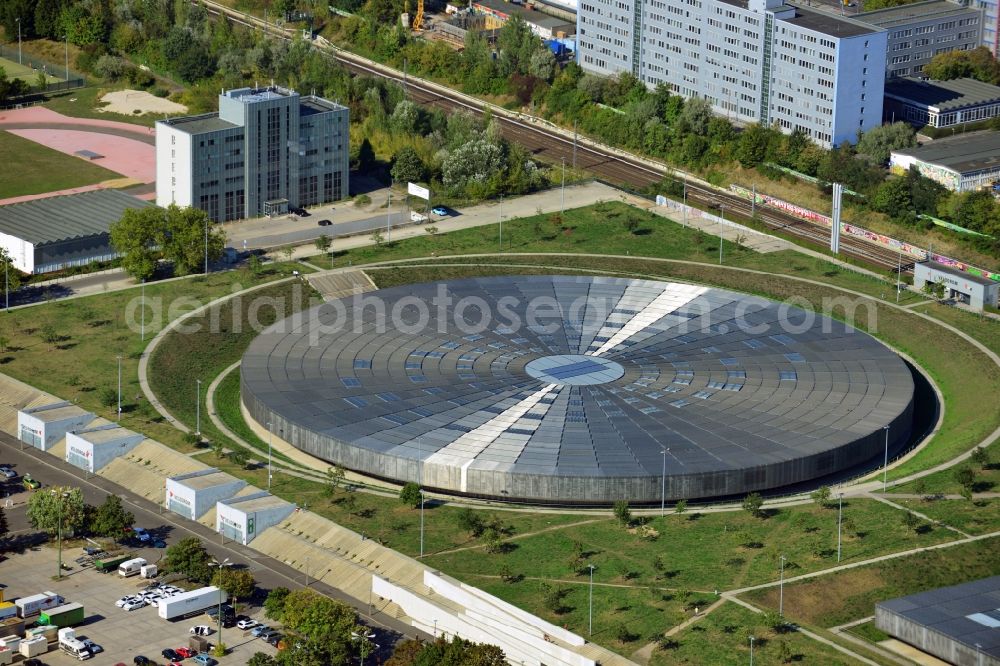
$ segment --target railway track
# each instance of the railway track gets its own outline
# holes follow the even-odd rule
[[[505,138],[521,145],[538,158],[552,164],[571,163],[575,155],[577,167],[590,172],[605,180],[639,189],[660,183],[671,170],[653,167],[642,161],[580,142],[524,119],[495,113]],[[794,236],[807,243],[825,249],[829,247],[831,230],[770,208],[758,207],[752,212],[750,202],[726,191],[710,189],[688,182],[687,198],[706,207],[724,208],[726,212],[747,218],[756,212],[757,219],[770,229]],[[417,103],[451,112],[463,110],[478,114],[484,114],[485,104],[471,100],[457,93],[449,94],[409,78],[402,73],[384,66],[375,66],[352,54],[336,47],[325,48],[317,46],[351,72],[390,79],[404,86],[408,97]],[[856,237],[842,235],[840,243],[842,253],[882,268],[896,269],[901,258],[896,252]],[[278,38],[291,39],[283,29],[210,0],[201,0],[201,4],[212,14],[226,16],[229,20],[256,29],[261,29]]]

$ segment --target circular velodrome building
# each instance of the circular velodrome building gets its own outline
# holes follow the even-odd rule
[[[574,276],[503,276],[409,285],[329,302],[270,326],[248,348],[241,367],[242,400],[249,416],[301,450],[357,472],[455,494],[560,504],[661,501],[739,495],[817,479],[883,455],[884,448],[904,442],[910,434],[914,385],[908,367],[895,353],[868,335],[840,322],[772,301],[723,290],[669,282]]]

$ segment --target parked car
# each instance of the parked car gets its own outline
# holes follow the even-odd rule
[[[198,653],[191,648],[182,646],[177,648],[174,650],[182,659],[189,658],[194,656]]]
[[[432,214],[440,216],[445,216],[449,215],[448,209],[442,206],[435,206],[432,210]]]
[[[157,538],[152,540],[150,545],[155,548],[166,548],[166,543],[163,539]]]
[[[238,629],[245,630],[250,629],[257,625],[256,621],[248,618],[248,619],[239,620],[236,625]]]
[[[139,609],[146,606],[147,604],[145,600],[140,599],[129,602],[123,606],[123,610],[130,612],[134,610]]]
[[[104,652],[103,647],[92,640],[88,638],[80,638],[81,641],[91,653],[95,655]]]
[[[189,633],[193,635],[204,636],[212,635],[213,629],[207,625],[197,625],[189,629]]]
[[[276,648],[283,638],[282,634],[278,633],[274,633],[267,636],[265,641]]]
[[[37,489],[41,487],[41,483],[33,478],[30,474],[25,474],[22,478],[22,482],[24,486],[27,490],[32,490]]]
[[[334,223],[329,220],[320,220],[320,221],[316,223],[318,225],[322,227],[328,227],[332,225]]]
[[[201,666],[215,666],[219,663],[217,660],[206,654],[202,653],[197,655],[193,658],[193,661]]]
[[[40,659],[34,658],[30,658],[22,662],[22,666],[47,666]]]
[[[7,465],[0,465],[0,473],[5,479],[10,480],[17,478],[17,473]]]
[[[275,631],[268,626],[260,624],[253,628],[250,634],[255,637],[259,637],[263,634]]]
[[[161,651],[161,655],[166,659],[173,661],[177,661],[180,657],[178,653],[174,649],[167,648]]]
[[[133,536],[143,543],[149,542],[151,540],[151,536],[144,528],[138,527],[133,527],[132,530]]]
[[[141,598],[133,595],[132,595],[128,595],[115,602],[116,607],[123,608],[127,604],[135,601]]]
[[[137,666],[153,666],[154,662],[142,655],[138,655],[133,658],[133,663]]]

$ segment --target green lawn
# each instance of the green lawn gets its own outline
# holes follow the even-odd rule
[[[16,162],[16,168],[6,168],[0,182],[0,198],[43,193],[98,183],[103,181],[122,178],[120,175],[83,159],[62,153],[6,131],[0,131],[0,154]]]
[[[906,506],[933,519],[938,520],[973,535],[989,533],[1000,530],[1000,499],[996,498],[969,500],[964,499],[950,500],[937,500],[927,501],[916,499],[908,499],[894,500],[900,504]]]
[[[972,336],[996,354],[1000,354],[1000,321],[953,307],[937,303],[914,307],[914,311],[925,313],[947,323]]]
[[[654,651],[650,666],[673,666],[683,664],[722,666],[744,666],[749,662],[750,648],[749,636],[754,636],[754,663],[764,665],[783,664],[783,657],[790,657],[792,663],[822,666],[854,666],[857,662],[828,646],[794,631],[778,633],[764,625],[762,616],[733,603],[729,602],[674,637],[674,642]],[[787,646],[787,652],[782,653],[782,642]]]
[[[837,626],[873,614],[875,602],[995,575],[1000,568],[1000,539],[994,538],[894,559],[784,586],[784,607],[786,616],[797,622],[825,627]],[[747,600],[761,607],[777,609],[779,592],[776,587],[747,593]]]
[[[94,87],[86,87],[62,93],[51,95],[44,105],[52,110],[67,116],[118,121],[149,127],[153,127],[155,123],[161,117],[155,114],[144,114],[140,116],[102,111],[98,110],[104,105],[98,99],[113,89]]]
[[[18,78],[23,80],[33,87],[37,81],[37,70],[33,70],[29,65],[18,64],[16,60],[12,60],[0,57],[0,68],[3,68],[8,78],[13,79]],[[61,81],[65,79],[47,74],[45,79],[49,83]]]
[[[648,524],[660,535],[654,539],[645,538],[610,519],[516,540],[510,553],[488,554],[478,549],[427,557],[428,563],[475,584],[507,567],[515,574],[558,580],[581,579],[585,569],[573,570],[575,553],[583,553],[583,560],[595,566],[595,581],[612,584],[710,591],[764,583],[779,578],[779,555],[786,555],[786,573],[792,575],[828,568],[837,565],[837,511],[810,504],[782,509],[763,521],[744,512],[672,515],[650,519]],[[844,503],[842,564],[905,549],[953,540],[958,535],[942,528],[916,532],[903,524],[901,511],[874,500],[853,499]],[[663,560],[657,569],[656,558]]]
[[[0,371],[108,418],[114,418],[117,399],[117,356],[122,355],[123,426],[137,430],[181,450],[190,451],[179,431],[165,422],[145,400],[139,387],[137,373],[138,360],[145,346],[167,322],[221,295],[232,293],[235,284],[246,283],[246,276],[236,271],[145,285],[148,314],[145,323],[145,343],[140,340],[141,304],[139,288],[56,302],[11,311],[0,320],[0,337],[3,343],[0,355]],[[259,277],[262,282],[290,273],[290,265],[276,264]],[[299,271],[309,270],[298,264],[292,264]],[[189,392],[193,409],[194,389]]]
[[[954,479],[955,469],[945,469],[922,478],[890,489],[892,493],[917,494],[961,494],[961,484]],[[972,468],[976,474],[976,479],[973,488],[974,492],[1000,492],[1000,464],[995,463],[984,469],[967,460],[963,465]],[[987,449],[992,455],[994,459],[1000,458],[1000,448],[994,445]]]
[[[945,421],[932,443],[904,464],[890,471],[889,478],[897,478],[946,461],[974,446],[1000,425],[1000,410],[982,408],[982,396],[1000,394],[1000,369],[978,349],[963,339],[948,334],[932,322],[870,299],[848,300],[848,306],[854,306],[854,325],[871,333],[916,360],[939,386],[946,400]],[[628,276],[679,279],[728,288],[776,299],[798,298],[811,303],[816,310],[843,318],[843,293],[825,286],[789,280],[779,275],[763,275],[731,270],[716,266],[654,261],[642,259],[534,255],[536,256],[479,258],[476,266],[432,267],[419,265],[373,270],[369,273],[380,287],[472,275],[534,273],[586,270]],[[868,280],[862,276],[846,272],[831,279]],[[439,262],[460,264],[469,261],[457,258]],[[775,256],[746,253],[755,259]]]

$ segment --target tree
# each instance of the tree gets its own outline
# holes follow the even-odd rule
[[[246,451],[242,449],[234,449],[228,452],[227,457],[231,463],[240,467],[245,467],[249,460],[249,457]]]
[[[427,168],[423,161],[414,149],[409,146],[404,146],[393,156],[393,165],[390,172],[392,176],[393,181],[399,183],[406,183],[410,182],[417,183],[427,180]]]
[[[912,147],[916,145],[915,129],[908,123],[900,121],[873,127],[863,134],[857,144],[856,149],[858,153],[868,156],[875,163],[881,165],[887,164],[892,150]]]
[[[0,103],[4,103],[11,99],[27,94],[30,90],[28,84],[20,78],[13,78],[9,79],[4,68],[0,67]]]
[[[740,135],[737,146],[736,155],[737,160],[745,167],[749,168],[754,167],[764,161],[770,139],[770,129],[755,123],[748,126]]]
[[[168,548],[164,557],[164,570],[183,574],[191,581],[199,583],[206,583],[212,579],[213,574],[212,569],[209,565],[211,557],[198,537],[187,537]]]
[[[277,666],[277,663],[272,655],[262,652],[255,652],[247,662],[247,666]]]
[[[978,47],[970,51],[951,51],[935,55],[928,64],[924,66],[924,71],[931,79],[940,80],[948,80],[965,77],[969,77],[995,85],[1000,84],[1000,64],[987,47]]]
[[[109,231],[111,246],[122,257],[122,266],[129,275],[138,280],[151,278],[156,270],[160,232],[165,223],[163,209],[155,207],[133,208],[125,210],[120,220],[112,224]]]
[[[212,576],[211,584],[225,590],[233,599],[234,603],[239,598],[251,597],[256,586],[256,582],[250,570],[245,568],[219,567]]]
[[[345,478],[346,471],[340,464],[327,468],[326,475],[326,484],[324,488],[324,494],[328,497],[333,497],[339,489]]]
[[[754,517],[758,518],[763,517],[764,513],[762,509],[763,500],[760,494],[756,492],[748,494],[743,501],[742,506],[743,509]]]
[[[971,460],[985,470],[990,466],[991,461],[989,452],[981,446],[977,446],[972,451],[970,457]]]
[[[876,211],[894,217],[898,217],[911,209],[911,188],[906,179],[902,178],[891,177],[877,187],[871,199],[871,207]]]
[[[96,510],[90,530],[95,534],[116,539],[122,536],[127,528],[131,527],[135,522],[134,515],[124,507],[120,496],[111,493]]]
[[[792,663],[794,657],[791,649],[787,641],[783,640],[779,640],[777,643],[776,652],[776,656],[780,661],[781,663],[786,664]]]
[[[165,228],[161,231],[160,240],[164,258],[173,262],[176,273],[185,274],[202,271],[207,248],[207,261],[216,261],[221,257],[225,244],[225,233],[219,228],[213,227],[206,212],[192,207],[181,208],[172,203],[166,210]]]
[[[315,243],[315,247],[320,251],[324,253],[328,252],[332,244],[332,242],[329,236],[325,234],[321,234],[316,240]]]
[[[613,506],[613,512],[615,517],[621,525],[628,526],[631,522],[632,517],[629,505],[627,500],[616,500]]]
[[[501,171],[503,164],[503,152],[500,146],[492,144],[485,139],[480,138],[461,145],[450,153],[442,163],[442,183],[451,191],[461,191],[470,184],[483,184],[492,176]]]
[[[401,489],[399,497],[402,503],[407,506],[415,508],[418,507],[421,501],[422,494],[420,486],[413,482],[407,482]]]
[[[21,273],[14,266],[12,257],[8,253],[6,248],[0,248],[0,280],[3,280],[2,288],[6,291],[16,291],[21,285]],[[2,86],[2,68],[0,68],[0,86]],[[0,95],[0,102],[3,102],[2,95]]]
[[[679,515],[684,513],[687,508],[687,500],[682,499],[677,501],[675,505],[674,512]]]
[[[825,486],[821,486],[811,493],[812,500],[823,507],[829,506],[831,494],[829,486]]]
[[[471,533],[473,537],[478,537],[483,533],[485,526],[479,513],[468,507],[462,507],[456,515],[456,521],[461,528]]]
[[[954,470],[953,477],[955,481],[965,488],[971,488],[975,482],[976,474],[972,468],[968,466],[962,466]]]
[[[384,237],[380,229],[377,229],[371,234],[370,239],[377,247],[381,247],[384,241]]]
[[[323,659],[320,663],[327,664],[347,663],[350,652],[350,631],[356,626],[356,615],[353,609],[345,604],[322,595],[309,588],[291,591],[285,599],[283,618],[284,627],[304,641],[306,652]]]
[[[53,535],[57,533],[61,518],[62,529],[64,533],[81,531],[84,526],[86,519],[86,510],[81,489],[77,488],[56,486],[48,489],[34,492],[29,498],[27,508],[27,516],[30,526],[37,530],[41,530]]]
[[[270,591],[264,602],[265,616],[270,619],[278,621],[282,620],[284,616],[284,609],[286,599],[290,593],[290,589],[283,587],[277,587]]]
[[[909,529],[916,530],[920,522],[919,518],[913,513],[909,511],[905,511],[902,517],[903,524]]]

